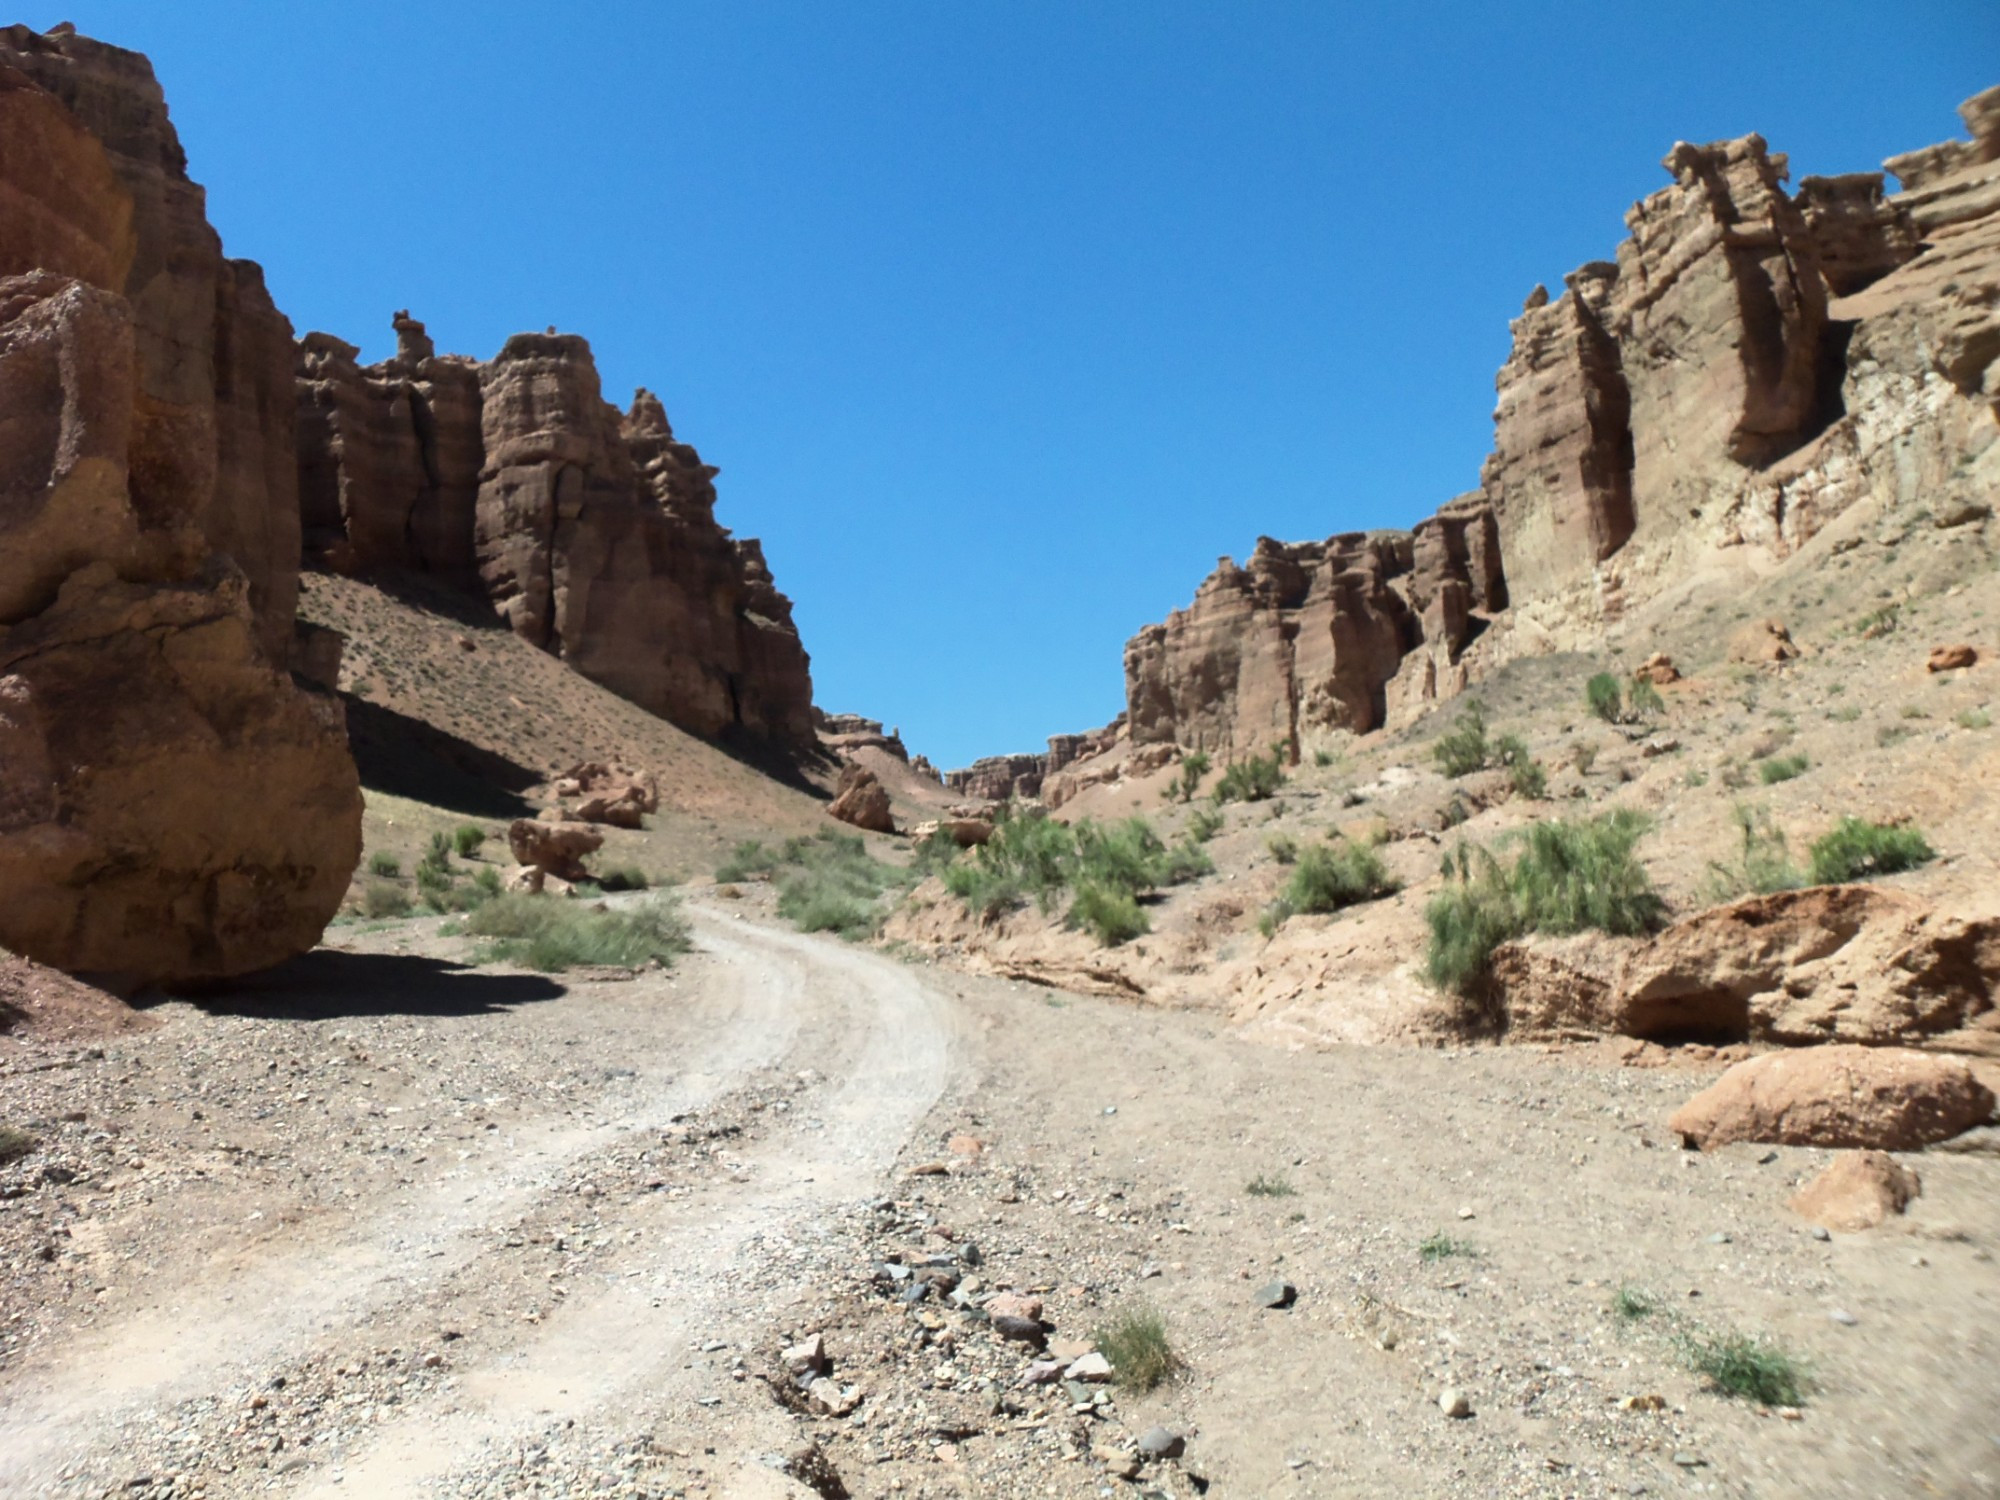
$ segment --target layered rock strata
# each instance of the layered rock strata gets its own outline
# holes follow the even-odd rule
[[[624,414],[604,400],[589,344],[575,335],[518,334],[488,363],[437,354],[421,323],[397,313],[398,353],[380,364],[361,366],[354,346],[317,332],[299,342],[297,362],[298,460],[308,554],[335,570],[413,569],[485,594],[517,633],[611,690],[699,735],[808,751],[814,747],[809,660],[756,540],[736,540],[714,520],[716,469],[675,437],[659,399],[642,389]]]
[[[360,793],[337,699],[300,689],[285,669],[293,644],[300,528],[291,417],[291,333],[251,263],[224,259],[146,60],[59,27],[45,35],[17,25],[0,34],[0,413],[0,944],[48,964],[146,982],[244,973],[311,948],[343,897],[360,848]]]

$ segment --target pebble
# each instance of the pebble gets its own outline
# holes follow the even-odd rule
[[[1824,1242],[1832,1239],[1830,1231],[1824,1226],[1814,1225],[1810,1232],[1813,1239]]]
[[[1112,1378],[1112,1366],[1103,1354],[1091,1351],[1076,1360],[1063,1372],[1066,1380],[1098,1383],[1107,1382]]]
[[[1440,1411],[1449,1418],[1458,1419],[1469,1418],[1472,1414],[1472,1409],[1469,1399],[1464,1392],[1454,1387],[1447,1387],[1441,1391],[1437,1399]]]
[[[1855,1326],[1859,1322],[1856,1317],[1843,1309],[1834,1309],[1829,1314],[1831,1321],[1844,1326]]]
[[[1257,1306],[1269,1309],[1285,1309],[1292,1306],[1297,1296],[1297,1289],[1291,1282],[1276,1279],[1257,1290],[1254,1300]]]
[[[1149,1429],[1138,1438],[1137,1447],[1141,1454],[1154,1459],[1172,1459],[1181,1457],[1186,1451],[1186,1439],[1182,1434],[1163,1426],[1156,1426]]]

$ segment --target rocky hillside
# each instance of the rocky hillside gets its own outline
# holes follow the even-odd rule
[[[519,334],[487,363],[436,353],[423,325],[401,312],[394,318],[399,352],[383,363],[361,367],[355,347],[323,332],[306,335],[297,348],[299,486],[307,558],[342,574],[411,570],[486,596],[519,635],[593,680],[692,733],[800,753],[814,749],[809,660],[756,541],[734,539],[714,519],[716,469],[675,438],[659,398],[641,389],[624,415],[604,400],[588,343],[575,335]]]
[[[57,29],[45,36],[16,25],[0,36],[0,488],[0,944],[53,965],[141,979],[189,978],[251,970],[312,947],[343,897],[360,849],[361,797],[337,699],[298,688],[287,674],[299,577],[299,524],[292,430],[291,333],[253,264],[224,258],[145,59]]]
[[[1181,746],[1235,759],[1281,745],[1291,763],[1350,734],[1403,725],[1511,657],[1600,646],[1646,605],[1733,590],[1788,566],[1814,537],[1865,500],[1887,510],[1921,503],[1940,528],[1982,520],[2000,483],[1995,413],[2000,384],[2000,87],[1961,107],[1970,138],[1910,152],[1884,164],[1901,189],[1890,193],[1883,172],[1807,178],[1787,192],[1788,162],[1758,137],[1673,148],[1663,163],[1674,182],[1632,208],[1615,259],[1584,264],[1555,298],[1538,286],[1513,324],[1513,351],[1498,376],[1494,447],[1476,489],[1409,532],[1350,533],[1303,544],[1260,538],[1245,567],[1224,558],[1187,607],[1140,631],[1125,647],[1126,713],[1105,744]],[[969,792],[1033,795],[1057,767],[1035,755],[952,773]]]

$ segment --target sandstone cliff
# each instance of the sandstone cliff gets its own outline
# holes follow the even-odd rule
[[[310,948],[341,901],[359,852],[361,802],[337,700],[298,689],[287,673],[298,584],[299,515],[292,430],[291,333],[251,263],[224,259],[146,60],[58,28],[45,35],[17,25],[0,34],[0,395],[6,438],[0,457],[0,944],[56,966],[158,980],[245,972]]]
[[[364,368],[354,347],[323,333],[310,334],[297,346],[298,478],[309,558],[336,571],[416,570],[485,594],[517,633],[613,691],[697,734],[804,753],[814,748],[809,660],[756,541],[735,539],[714,520],[716,469],[674,436],[660,400],[642,389],[623,415],[604,400],[589,345],[576,335],[518,334],[489,363],[436,354],[422,324],[398,313],[396,357]]]
[[[1513,350],[1498,376],[1494,444],[1476,490],[1407,533],[1348,534],[1306,544],[1260,539],[1246,566],[1225,558],[1186,609],[1140,631],[1125,647],[1126,698],[1132,744],[1177,744],[1234,759],[1279,745],[1294,759],[1318,737],[1401,722],[1507,655],[1593,644],[1630,609],[1675,587],[1725,548],[1756,547],[1775,565],[1856,504],[1925,505],[1940,526],[1984,520],[2000,474],[2000,87],[1960,109],[1971,137],[1889,160],[1903,190],[1888,193],[1882,173],[1806,179],[1787,193],[1788,162],[1756,135],[1707,145],[1677,144],[1662,163],[1674,181],[1632,208],[1615,260],[1586,263],[1554,298],[1538,286],[1512,326]],[[958,774],[968,792],[1031,795],[1048,769],[989,760]]]

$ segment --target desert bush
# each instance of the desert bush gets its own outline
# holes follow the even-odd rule
[[[1188,837],[1197,843],[1206,843],[1222,830],[1225,820],[1221,813],[1210,808],[1196,808],[1190,813],[1187,825]]]
[[[651,884],[650,876],[642,869],[636,866],[621,866],[611,868],[599,876],[596,882],[603,891],[613,893],[647,890]]]
[[[1732,1332],[1717,1333],[1691,1328],[1682,1330],[1675,1339],[1687,1364],[1721,1394],[1751,1399],[1765,1405],[1799,1406],[1810,1383],[1805,1364],[1773,1341]]]
[[[958,858],[960,848],[955,837],[947,830],[937,829],[916,845],[912,853],[910,868],[917,879],[942,875]]]
[[[1813,884],[1833,884],[1892,874],[1920,866],[1935,858],[1935,852],[1919,830],[1876,823],[1844,816],[1832,831],[1813,843],[1810,849],[1810,871]]]
[[[1665,712],[1665,703],[1655,684],[1647,678],[1633,678],[1627,690],[1627,716],[1634,718],[1650,718]]]
[[[1970,730],[1981,730],[1991,727],[1992,718],[1988,710],[1977,708],[1963,710],[1955,717],[1955,722],[1959,727]]]
[[[1283,899],[1293,912],[1324,913],[1383,897],[1398,888],[1375,850],[1355,841],[1344,838],[1333,844],[1309,846],[1302,852],[1285,888]]]
[[[379,851],[370,855],[367,866],[370,874],[380,878],[389,879],[399,878],[401,871],[400,862],[396,857],[386,852]]]
[[[1430,1235],[1418,1245],[1419,1258],[1428,1263],[1451,1258],[1469,1258],[1476,1255],[1476,1249],[1470,1242],[1452,1237],[1440,1231]]]
[[[460,857],[469,859],[474,856],[483,845],[487,837],[485,830],[477,825],[468,823],[457,828],[452,835],[453,848]]]
[[[1297,840],[1288,834],[1273,834],[1266,839],[1266,848],[1276,862],[1282,865],[1292,865],[1297,859],[1299,850]]]
[[[399,918],[406,916],[411,912],[413,904],[409,895],[398,886],[388,881],[370,881],[364,888],[362,899],[363,915],[371,919]]]
[[[1256,802],[1269,799],[1285,781],[1280,749],[1274,748],[1269,754],[1231,763],[1224,770],[1212,794],[1214,801],[1219,804],[1234,801]]]
[[[774,874],[779,864],[779,857],[757,840],[747,840],[738,843],[715,871],[714,878],[717,883],[738,883],[758,878],[767,878]]]
[[[1598,748],[1594,743],[1586,741],[1578,741],[1571,746],[1571,762],[1579,774],[1587,776],[1591,773],[1598,753]]]
[[[1190,802],[1199,790],[1199,784],[1210,768],[1212,758],[1204,751],[1191,751],[1182,757],[1177,776],[1169,785],[1168,793],[1183,803]]]
[[[1611,672],[1600,672],[1589,678],[1586,684],[1586,703],[1591,714],[1609,723],[1617,723],[1623,717],[1623,696],[1619,679]]]
[[[1093,1341],[1112,1367],[1118,1383],[1142,1391],[1154,1389],[1178,1369],[1180,1363],[1171,1346],[1161,1314],[1149,1305],[1139,1304],[1121,1310],[1093,1332]]]
[[[1627,1285],[1620,1287],[1613,1297],[1611,1308],[1614,1317],[1622,1323],[1635,1323],[1651,1317],[1660,1310],[1659,1300],[1651,1294],[1638,1287]]]
[[[1483,707],[1477,700],[1468,703],[1451,729],[1440,735],[1433,745],[1433,755],[1442,773],[1449,778],[1458,778],[1482,769],[1489,763],[1490,753]]]
[[[1741,850],[1737,866],[1710,862],[1710,876],[1705,893],[1712,902],[1728,901],[1746,894],[1769,894],[1805,885],[1805,876],[1791,861],[1786,840],[1765,811],[1737,802],[1732,811],[1740,832]]]
[[[690,930],[675,901],[665,896],[654,896],[637,903],[611,908],[544,895],[513,893],[488,900],[466,918],[467,931],[493,940],[486,957],[514,962],[545,973],[586,965],[633,967],[655,960],[666,963],[690,947]]]
[[[805,931],[831,931],[852,939],[872,931],[880,916],[880,896],[901,874],[871,856],[861,835],[824,829],[814,835],[789,838],[781,850],[785,867],[777,877],[777,913]]]
[[[1160,886],[1179,885],[1214,872],[1213,858],[1191,838],[1184,838],[1166,849],[1160,868]]]
[[[1759,765],[1759,778],[1764,785],[1771,785],[1797,778],[1809,768],[1809,759],[1805,754],[1799,753],[1790,756],[1776,757],[1762,761]]]
[[[0,1165],[10,1164],[32,1153],[40,1144],[39,1138],[27,1130],[12,1125],[0,1124]]]
[[[1319,768],[1326,768],[1335,765],[1339,758],[1334,752],[1323,747],[1316,749],[1313,753],[1314,765]]]
[[[1530,932],[1569,933],[1590,929],[1631,936],[1657,926],[1665,908],[1633,850],[1650,823],[1639,813],[1621,809],[1585,819],[1547,821],[1522,830],[1512,865],[1505,865],[1483,848],[1462,846],[1446,858],[1447,887],[1427,905],[1427,968],[1434,983],[1465,996],[1484,983],[1493,950],[1501,943]]]
[[[1296,1190],[1288,1179],[1281,1174],[1264,1174],[1260,1173],[1247,1183],[1245,1190],[1249,1196],[1278,1198],[1295,1196]]]
[[[1509,771],[1511,785],[1517,795],[1529,800],[1542,800],[1546,794],[1546,772],[1539,762],[1531,756],[1524,741],[1518,735],[1508,734],[1496,741],[1493,748],[1495,760]]]
[[[1104,946],[1116,946],[1150,931],[1150,922],[1133,894],[1126,890],[1086,880],[1078,885],[1065,921],[1067,926],[1089,930]]]

